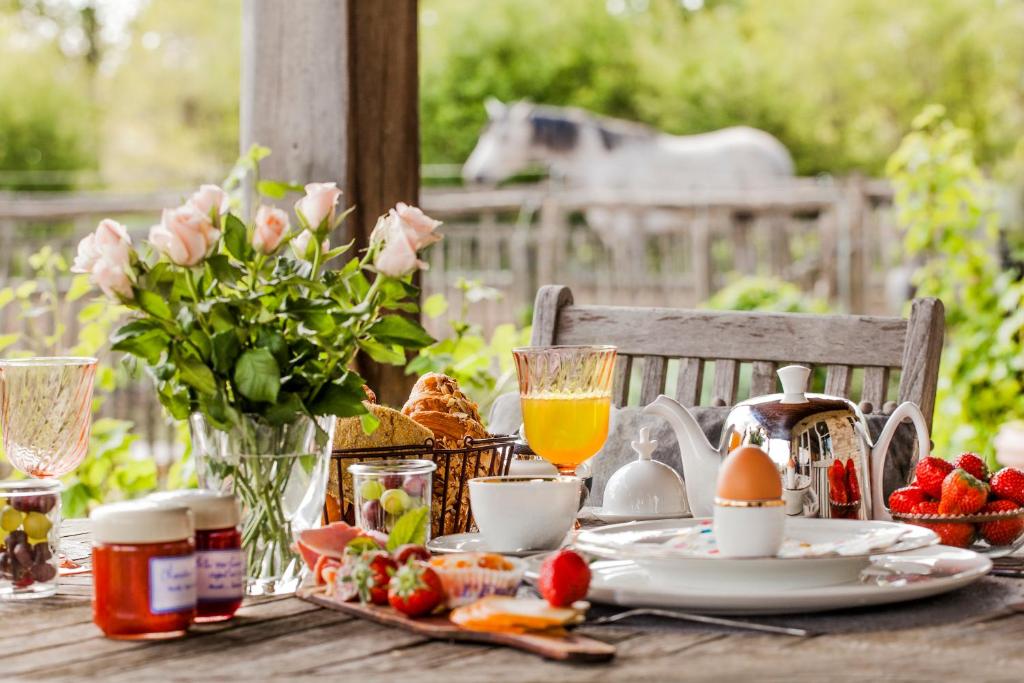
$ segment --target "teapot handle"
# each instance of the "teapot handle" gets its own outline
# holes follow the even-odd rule
[[[883,485],[884,466],[892,440],[897,429],[904,419],[909,417],[914,425],[919,446],[919,458],[927,457],[930,453],[930,439],[925,418],[917,405],[911,402],[904,402],[898,406],[889,418],[871,451],[871,477],[872,517],[876,520],[892,521],[884,498]]]

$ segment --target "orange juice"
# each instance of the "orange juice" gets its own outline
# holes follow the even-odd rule
[[[552,463],[563,468],[574,467],[595,455],[604,443],[608,435],[610,396],[577,395],[552,395],[537,397],[521,397],[526,439],[533,451]]]

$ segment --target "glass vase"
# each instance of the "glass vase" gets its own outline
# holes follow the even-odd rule
[[[319,526],[324,502],[334,427],[334,417],[310,418],[304,415],[284,425],[269,425],[258,416],[248,415],[230,431],[217,430],[203,414],[195,413],[190,420],[193,450],[200,487],[235,494],[242,508],[242,545],[247,561],[246,593],[251,596],[290,593],[299,586],[303,565],[301,558],[294,549],[295,536],[302,530]]]

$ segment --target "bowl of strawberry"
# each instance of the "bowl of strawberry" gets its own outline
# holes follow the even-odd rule
[[[1009,554],[1024,545],[1024,470],[1006,467],[990,474],[985,462],[974,453],[963,453],[951,462],[937,457],[925,457],[918,462],[911,484],[891,492],[888,501],[889,511],[894,519],[928,528],[937,533],[942,544],[970,549],[996,556]]]

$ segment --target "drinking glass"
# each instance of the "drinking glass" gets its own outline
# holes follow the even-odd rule
[[[518,348],[513,350],[518,376],[526,440],[533,451],[556,466],[561,474],[572,476],[579,465],[595,455],[605,443],[608,431],[613,373],[617,349],[613,346],[552,346]]]
[[[35,478],[59,477],[75,469],[86,456],[91,428],[91,407],[97,359],[85,357],[51,357],[0,360],[0,428],[4,452],[11,464],[24,473]]]

